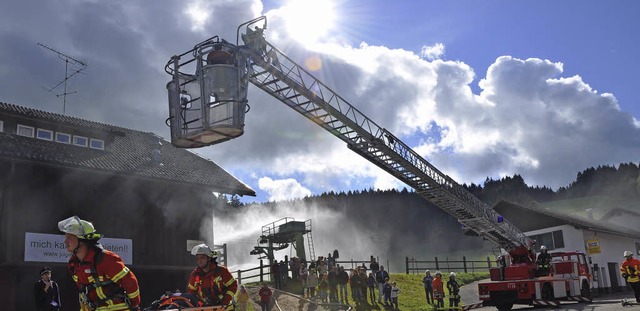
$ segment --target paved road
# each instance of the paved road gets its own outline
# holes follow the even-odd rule
[[[558,308],[550,308],[517,305],[512,309],[517,310],[555,310],[590,311],[603,311],[626,310],[632,311],[635,310],[640,310],[640,305],[623,307],[620,301],[624,298],[630,299],[634,296],[632,292],[628,292],[624,293],[619,293],[597,297],[594,297],[593,302],[588,304],[582,303],[568,302],[564,303]],[[463,303],[467,305],[478,302],[477,282],[463,286],[461,289],[461,298]],[[483,311],[497,310],[495,307],[484,307],[473,310]]]

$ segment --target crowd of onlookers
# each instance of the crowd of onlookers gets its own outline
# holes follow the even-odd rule
[[[296,282],[301,285],[302,290],[301,294],[307,298],[323,302],[342,303],[349,304],[348,289],[355,304],[384,304],[397,309],[400,289],[395,282],[390,282],[388,272],[377,261],[375,257],[371,255],[369,264],[364,263],[349,270],[335,261],[340,257],[336,249],[333,254],[329,253],[327,257],[319,256],[317,260],[309,262],[302,261],[296,257],[289,259],[285,255],[285,260],[279,261],[275,260],[271,267],[272,280],[276,289],[282,289],[290,281]]]

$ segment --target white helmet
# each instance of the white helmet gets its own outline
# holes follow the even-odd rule
[[[541,251],[544,250],[548,249],[545,247],[547,246],[542,245],[540,248]]]
[[[451,272],[450,275],[450,277],[455,277],[456,275],[456,273],[455,272]]]
[[[97,233],[92,223],[81,219],[77,216],[73,216],[58,222],[58,226],[59,230],[65,233],[74,235],[83,240],[91,240],[96,241],[100,239],[103,235]]]
[[[627,250],[628,251],[624,251],[623,257],[626,257],[633,256],[632,252]]]
[[[198,255],[200,254],[205,255],[212,258],[217,257],[217,252],[214,251],[205,244],[201,244],[194,246],[190,253],[193,255]]]
[[[438,275],[442,275],[441,271],[437,270],[435,274],[437,276]]]

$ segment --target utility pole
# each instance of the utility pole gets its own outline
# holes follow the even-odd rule
[[[65,63],[65,78],[47,91],[54,93],[58,97],[63,96],[63,115],[67,114],[66,113],[66,96],[72,94],[77,93],[77,91],[69,92],[67,86],[67,82],[70,78],[83,71],[87,66],[86,62],[81,61],[66,54],[56,50],[50,47],[38,42],[37,44],[42,47],[51,51],[57,54],[59,59],[63,60]],[[62,93],[57,94],[53,91],[62,84],[64,84],[64,89]],[[69,74],[70,65],[73,72]]]

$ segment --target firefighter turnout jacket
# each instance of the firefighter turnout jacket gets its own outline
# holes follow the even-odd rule
[[[621,275],[624,277],[627,282],[631,283],[640,282],[640,260],[634,258],[623,260],[620,270]]]
[[[238,287],[237,282],[227,268],[214,262],[208,262],[208,270],[206,274],[202,268],[197,267],[191,274],[188,286],[188,293],[197,294],[207,305],[218,305],[225,306],[227,310],[233,310],[233,299],[236,293]]]
[[[111,251],[105,250],[99,244],[95,247],[89,247],[87,253],[81,262],[74,253],[69,261],[68,266],[70,272],[79,290],[80,306],[82,311],[92,310],[105,311],[116,311],[137,310],[140,303],[140,296],[137,278],[125,265],[120,257]]]

